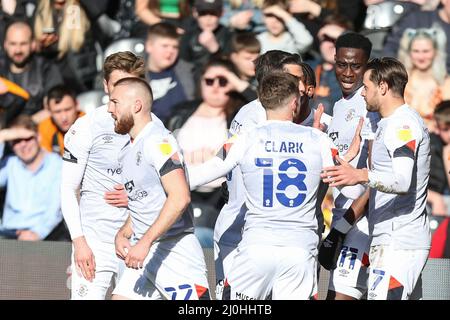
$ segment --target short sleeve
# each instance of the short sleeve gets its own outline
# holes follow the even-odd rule
[[[147,139],[144,143],[144,159],[157,170],[160,177],[165,175],[176,169],[184,169],[183,160],[182,156],[179,150],[179,147],[176,140],[171,133],[167,133],[159,136],[154,139]]]
[[[392,158],[401,157],[408,157],[414,159],[418,143],[422,138],[422,132],[416,122],[410,119],[406,118],[395,118],[389,124],[386,129],[384,136],[384,143],[390,154]]]

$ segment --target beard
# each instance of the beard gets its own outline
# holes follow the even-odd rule
[[[23,69],[24,67],[28,65],[32,57],[32,54],[30,54],[24,58],[23,59],[22,61],[17,61],[14,57],[10,57],[8,54],[7,59],[8,59],[10,63],[14,64],[17,68]]]
[[[116,120],[115,125],[114,131],[119,134],[124,135],[129,133],[131,129],[134,125],[134,120],[131,114],[127,114],[129,115],[125,115],[121,120]]]

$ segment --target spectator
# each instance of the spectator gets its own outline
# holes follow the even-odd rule
[[[429,28],[436,24],[440,26],[446,35],[446,39],[450,39],[450,0],[441,0],[442,7],[432,11],[414,11],[402,17],[394,26],[391,32],[386,39],[383,52],[383,56],[388,56],[395,57],[397,56],[400,40],[406,28],[416,29],[423,28]],[[446,62],[447,74],[450,70],[450,55],[447,55]],[[450,41],[447,41],[445,52],[450,52]]]
[[[428,186],[428,194],[427,201],[431,206],[433,215],[442,216],[449,215],[449,210],[445,198],[449,199],[450,191],[449,171],[450,169],[449,159],[450,155],[450,101],[446,100],[438,104],[434,112],[434,116],[436,123],[436,132],[430,134],[431,163],[430,168],[430,174]]]
[[[316,86],[314,99],[312,101],[311,105],[314,109],[321,103],[323,104],[325,113],[333,116],[333,109],[334,103],[338,101],[342,95],[339,83],[336,78],[334,67],[336,50],[335,43],[337,38],[351,27],[343,17],[333,15],[325,18],[324,24],[320,29],[317,35],[320,43],[320,58],[308,62],[315,71],[317,88]]]
[[[442,92],[446,90],[443,85],[446,83],[447,74],[445,66],[445,41],[446,43],[445,34],[438,25],[436,28],[406,29],[401,40],[400,48],[398,56],[399,60],[404,64],[408,74],[408,82],[405,91],[405,99],[410,106],[420,113],[430,131],[434,130],[433,114],[436,104],[442,100]]]
[[[36,241],[41,240],[64,240],[66,236],[60,210],[60,194],[59,190],[61,167],[61,158],[57,155],[44,151],[39,145],[37,131],[37,127],[28,115],[19,115],[9,128],[0,131],[0,147],[2,155],[6,142],[10,142],[15,156],[9,156],[3,159],[0,166],[0,186],[7,187],[2,223],[0,227],[0,236],[22,240]]]
[[[196,26],[182,36],[180,48],[180,57],[194,64],[194,79],[196,84],[200,78],[202,68],[213,55],[225,55],[229,53],[230,47],[231,32],[225,27],[218,22],[222,13],[223,4],[222,0],[195,0],[193,10],[193,16],[197,22]]]
[[[260,33],[266,30],[263,19],[263,14],[261,8],[262,8],[263,0],[226,0],[224,3],[224,13],[220,20],[220,23],[234,31],[240,31]]]
[[[37,47],[41,54],[55,61],[60,71],[65,83],[75,90],[76,94],[93,88],[94,80],[97,73],[96,62],[96,58],[97,54],[95,48],[89,20],[84,10],[80,5],[78,0],[41,0],[37,8],[34,27],[35,36],[37,40]]]
[[[166,127],[175,134],[180,148],[183,152],[185,161],[188,166],[202,163],[214,157],[227,138],[227,130],[234,115],[237,111],[237,104],[229,94],[232,86],[224,76],[227,72],[234,72],[231,62],[221,59],[212,59],[204,68],[204,72],[202,72],[200,88],[201,94],[201,100],[194,100],[175,107]],[[210,236],[207,247],[212,245],[212,229],[219,211],[224,204],[220,187],[224,178],[212,182],[191,192],[191,196],[194,207],[198,204],[213,209],[214,216],[209,217],[210,225]]]
[[[48,109],[50,113],[50,117],[39,123],[38,129],[41,147],[49,152],[54,152],[59,154],[62,156],[64,152],[64,136],[65,134],[76,120],[78,118],[85,114],[79,110],[75,95],[67,86],[60,85],[50,89],[50,90],[47,96]]]
[[[182,59],[178,59],[179,53],[179,41],[180,37],[176,30],[176,27],[166,22],[163,22],[152,25],[149,29],[145,47],[148,55],[147,64],[147,77],[150,81],[153,92],[153,99],[152,112],[158,116],[164,123],[172,112],[173,107],[177,104],[194,98],[194,94],[195,86],[192,73],[193,71],[193,65],[187,62]]]
[[[252,33],[237,33],[232,36],[231,43],[231,50],[230,59],[236,69],[240,81],[235,81],[236,85],[235,86],[236,91],[241,92],[242,99],[245,103],[249,102],[257,98],[256,89],[255,66],[254,62],[259,56],[261,46],[256,36]]]
[[[288,11],[287,0],[265,0],[263,6],[264,22],[268,31],[260,33],[257,37],[261,44],[261,54],[271,50],[280,50],[292,53],[304,53],[309,49],[313,42],[313,38],[304,25],[295,19]]]
[[[15,83],[24,89],[29,93],[30,97],[25,106],[22,113],[33,116],[33,120],[37,122],[48,116],[47,110],[43,110],[43,98],[50,88],[63,82],[62,78],[57,67],[52,63],[48,61],[44,58],[34,54],[34,46],[31,27],[25,22],[18,21],[11,24],[7,27],[4,46],[6,58],[0,60],[0,76],[1,76]]]

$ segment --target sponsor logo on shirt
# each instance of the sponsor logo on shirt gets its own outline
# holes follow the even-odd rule
[[[148,192],[144,190],[137,190],[134,192],[128,197],[130,201],[134,201],[141,200],[146,197],[148,196]]]
[[[104,144],[108,144],[113,143],[113,139],[112,135],[106,135],[102,138],[104,142]]]
[[[122,168],[120,167],[116,168],[109,168],[107,169],[107,173],[111,175],[112,176],[117,175],[115,174],[120,175],[122,172]]]
[[[255,300],[254,298],[250,297],[249,296],[244,294],[245,293],[236,292],[236,300]]]
[[[128,193],[131,193],[132,192],[135,185],[134,186],[134,181],[132,180],[127,182],[126,182],[124,186]]]
[[[331,138],[334,144],[335,142],[335,140],[338,139],[339,135],[339,133],[337,132],[333,132],[329,133],[330,140]]]

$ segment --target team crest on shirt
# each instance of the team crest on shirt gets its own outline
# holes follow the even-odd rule
[[[347,122],[351,121],[354,117],[355,119],[356,113],[355,109],[351,108],[353,109],[348,110],[347,115],[346,113],[345,119]]]
[[[171,154],[172,152],[172,147],[168,141],[169,140],[165,139],[159,144],[159,149],[163,155],[167,156]]]
[[[136,154],[136,165],[139,166],[141,162],[142,158],[142,152],[140,151],[139,150]]]
[[[83,297],[87,295],[88,291],[88,289],[86,285],[82,284],[81,284],[77,290],[76,293],[77,291],[78,296]]]
[[[407,142],[411,140],[412,140],[412,132],[409,126],[407,125],[405,125],[400,128],[397,129],[397,138],[402,141]]]

